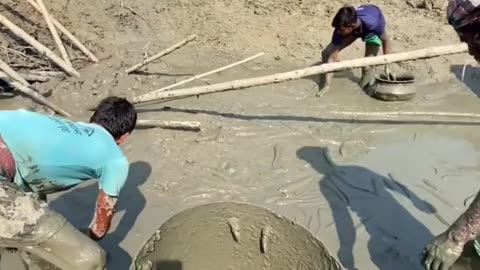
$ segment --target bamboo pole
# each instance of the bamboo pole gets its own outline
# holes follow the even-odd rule
[[[198,37],[194,34],[185,39],[173,45],[165,50],[150,57],[137,64],[134,65],[126,70],[127,74],[137,70],[142,67],[164,56],[169,54],[174,51],[184,46]]]
[[[37,92],[31,89],[28,83],[26,84],[22,83],[21,81],[17,81],[16,78],[21,78],[21,76],[7,65],[7,64],[0,59],[0,69],[12,78],[14,80],[5,79],[7,80],[3,80],[14,88],[23,93],[31,98],[35,101],[50,108],[56,112],[64,116],[70,117],[71,115],[60,107],[49,101],[44,97]],[[25,80],[22,78],[23,82]]]
[[[328,114],[347,116],[351,117],[355,119],[359,119],[363,117],[395,117],[412,116],[425,117],[436,118],[440,117],[453,118],[475,118],[480,119],[480,113],[472,113],[450,112],[438,112],[404,111],[378,111],[374,112],[362,111],[329,111]]]
[[[64,34],[65,36],[69,38],[73,45],[74,45],[87,56],[89,57],[92,62],[96,63],[100,62],[99,61],[90,50],[87,49],[74,35],[70,32],[59,22],[52,16],[50,16],[52,22],[58,30]],[[34,0],[26,0],[29,4],[33,6],[38,12],[42,13],[40,7],[36,4]]]
[[[133,99],[134,103],[154,101],[160,101],[168,99],[180,98],[190,96],[200,95],[218,92],[243,89],[250,87],[283,82],[319,74],[348,70],[369,66],[385,65],[391,63],[413,60],[437,57],[442,55],[457,54],[467,52],[468,48],[465,43],[451,45],[427,48],[417,50],[379,56],[362,58],[351,60],[320,65],[297,70],[260,77],[236,80],[232,81],[204,86],[181,89],[164,92],[147,94]]]
[[[59,50],[62,57],[65,62],[72,66],[72,63],[71,63],[68,55],[62,41],[59,36],[55,26],[53,24],[51,20],[51,17],[43,1],[44,0],[36,0],[37,3],[43,15],[47,25],[51,33],[58,50]]]
[[[27,81],[19,74],[15,71],[6,63],[2,60],[0,58],[0,69],[3,70],[3,73],[8,76],[7,79],[8,80],[12,79],[19,82],[24,85],[28,87],[31,87],[30,83]]]
[[[168,129],[178,129],[196,131],[200,131],[201,129],[201,124],[200,122],[192,121],[174,121],[152,120],[143,120],[139,119],[138,121],[137,119],[136,127],[143,128],[149,128],[158,127]]]
[[[13,33],[29,44],[42,54],[49,58],[51,60],[69,75],[77,77],[80,77],[80,74],[74,69],[49,49],[29,35],[27,33],[4,17],[4,16],[0,14],[0,23],[10,30]]]
[[[168,86],[152,91],[151,93],[155,93],[165,91],[173,88],[177,86],[182,85],[187,83],[204,77],[215,73],[229,69],[252,60],[260,56],[264,55],[264,53],[262,52],[255,55],[228,65],[208,72],[191,77],[187,79]],[[140,99],[143,96],[139,96]],[[150,93],[146,94],[146,95],[150,94]]]
[[[46,76],[42,76],[34,74],[26,73],[18,73],[20,76],[28,82],[31,81],[44,82],[49,81],[50,78]],[[2,72],[0,72],[0,80],[8,80],[11,78],[6,73]]]
[[[29,74],[41,76],[52,77],[64,77],[65,75],[65,73],[57,71],[51,71],[33,70],[29,70]]]

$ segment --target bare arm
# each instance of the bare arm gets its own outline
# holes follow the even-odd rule
[[[381,36],[383,52],[384,55],[389,54],[390,54],[392,49],[391,46],[391,41],[389,36],[386,32]]]
[[[476,238],[480,235],[480,192],[479,192],[469,207],[450,227],[447,231],[448,233],[448,238],[454,241],[461,249],[468,242]]]
[[[339,55],[340,51],[352,44],[356,39],[355,37],[345,37],[343,40],[341,45],[335,45],[332,43],[329,44],[322,53],[322,63],[329,63],[338,62],[339,60]],[[329,86],[332,78],[333,77],[333,73],[329,73],[321,75],[321,79],[324,80],[324,86]]]
[[[103,238],[106,234],[111,226],[111,222],[115,212],[115,208],[117,203],[117,198],[110,196],[106,194],[100,189],[97,199],[95,212],[94,217],[90,225],[89,232],[90,237],[95,240],[99,240]]]

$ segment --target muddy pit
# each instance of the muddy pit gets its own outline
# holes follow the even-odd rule
[[[333,258],[321,242],[303,227],[274,212],[262,207],[250,204],[231,202],[218,202],[194,207],[180,212],[163,224],[151,237],[140,251],[132,266],[131,270],[185,270],[204,269],[219,270],[228,269],[247,270],[251,269],[334,270],[341,270],[340,264]]]

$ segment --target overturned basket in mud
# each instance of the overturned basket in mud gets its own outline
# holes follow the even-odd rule
[[[378,99],[384,101],[406,101],[410,100],[415,96],[416,92],[415,85],[414,86],[415,78],[412,74],[401,74],[397,76],[396,80],[393,81],[388,79],[385,75],[382,74],[376,78],[375,89],[373,93],[373,96]]]
[[[151,237],[141,249],[130,269],[135,270],[198,270],[202,269],[215,270],[235,269],[240,270],[264,269],[341,270],[341,266],[329,253],[320,241],[305,229],[282,216],[262,207],[244,203],[228,202],[220,202],[203,205],[188,209],[174,216],[162,225]]]

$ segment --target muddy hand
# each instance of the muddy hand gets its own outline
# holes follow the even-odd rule
[[[361,88],[369,95],[371,95],[373,94],[372,90],[376,80],[375,77],[375,71],[373,68],[369,67],[367,68],[363,68],[362,71],[362,77],[360,83]]]
[[[422,253],[421,259],[422,263],[426,270],[449,270],[450,268],[460,256],[463,248],[448,238],[448,233],[446,232],[436,237],[430,244],[428,244],[425,248]]]
[[[388,65],[385,65],[384,70],[385,75],[388,80],[392,81],[396,81],[396,77],[395,75],[390,69]]]
[[[332,79],[332,75],[330,74],[320,74],[318,84],[318,88],[319,92],[315,95],[318,97],[321,97],[327,93],[329,92],[331,84]]]
[[[325,84],[321,89],[320,87],[318,94],[317,92],[316,97],[320,98],[321,97],[327,93],[328,93],[328,92],[330,89],[330,84]]]

